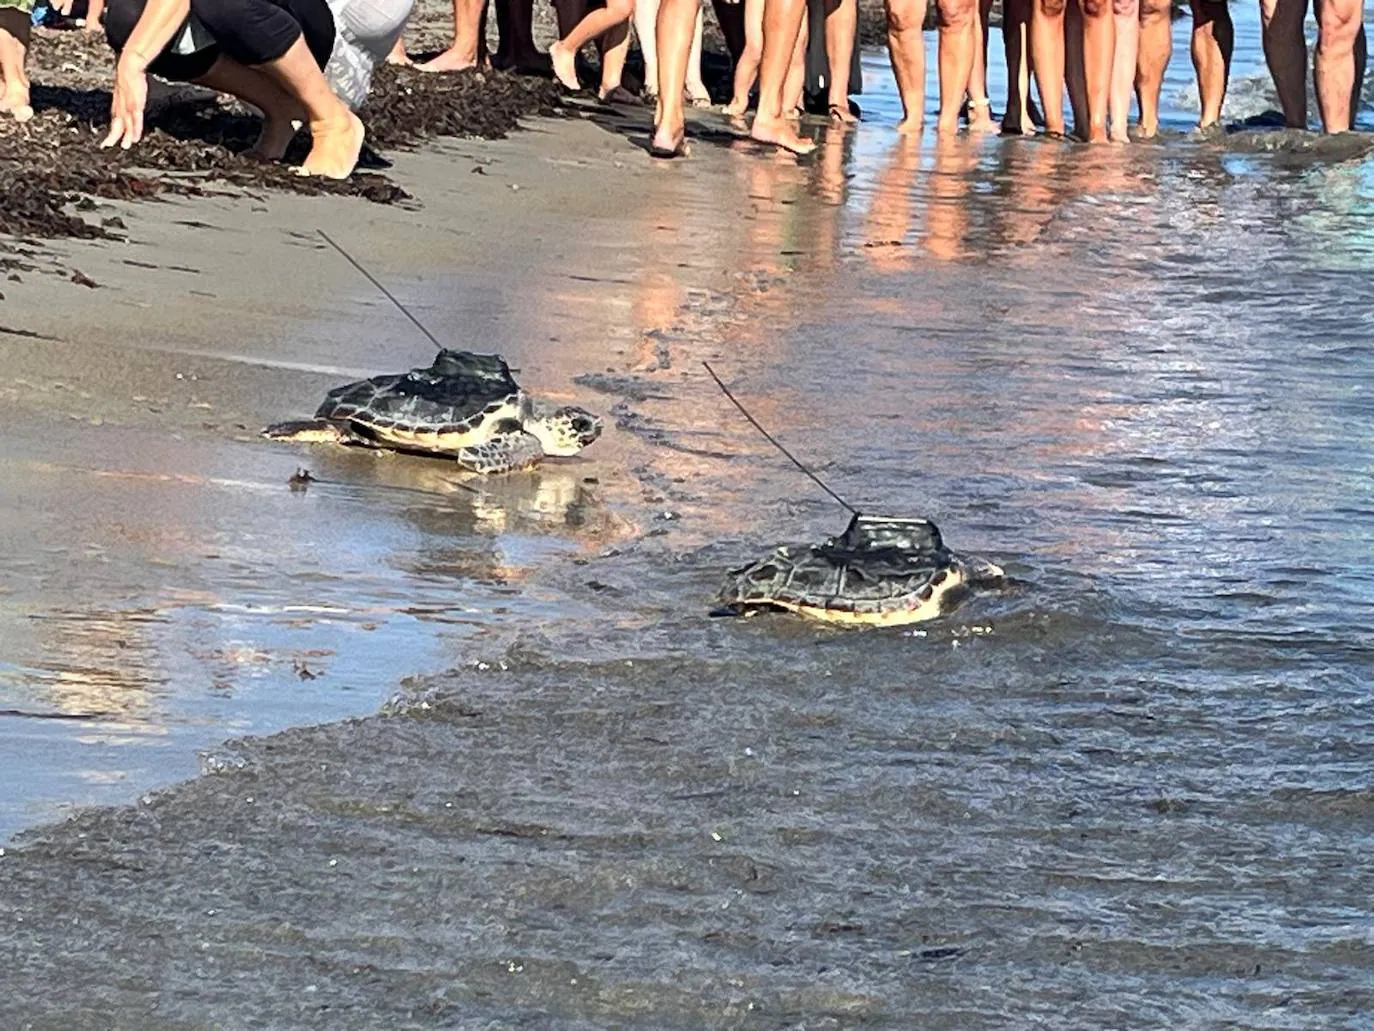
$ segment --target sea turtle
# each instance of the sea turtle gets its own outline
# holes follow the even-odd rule
[[[379,376],[331,389],[313,419],[275,424],[262,431],[266,437],[310,443],[341,443],[451,457],[468,470],[481,473],[498,473],[528,467],[546,456],[572,456],[597,439],[602,429],[602,419],[574,405],[554,408],[538,404],[519,387],[501,356],[443,349],[430,366],[403,374]]]
[[[928,620],[951,610],[976,587],[999,585],[1004,575],[1002,569],[987,560],[956,555],[945,548],[938,528],[929,520],[855,514],[843,534],[817,545],[782,546],[766,557],[731,573],[717,598],[717,614],[746,615],[760,610],[781,609],[819,620],[849,625],[892,626]]]

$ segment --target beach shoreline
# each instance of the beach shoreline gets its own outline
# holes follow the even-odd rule
[[[371,285],[317,237],[321,228],[358,258],[449,346],[502,352],[535,394],[609,414],[618,395],[577,384],[586,373],[616,368],[643,346],[633,326],[584,306],[623,310],[635,251],[616,252],[618,218],[629,209],[647,210],[664,183],[634,144],[589,122],[548,120],[504,141],[448,141],[398,155],[392,175],[424,205],[375,205],[356,198],[260,193],[230,187],[156,202],[97,201],[87,217],[122,220],[124,240],[51,240],[25,250],[0,303],[0,360],[8,372],[0,391],[7,442],[4,547],[14,557],[43,549],[50,558],[12,578],[6,598],[10,675],[24,698],[24,655],[39,668],[74,647],[70,662],[111,669],[83,688],[66,672],[61,704],[37,694],[31,708],[60,718],[95,718],[92,733],[120,735],[125,705],[145,706],[168,688],[125,690],[139,681],[114,672],[120,659],[78,658],[86,644],[30,641],[32,631],[54,614],[85,611],[107,621],[132,607],[156,622],[168,611],[214,613],[262,592],[310,600],[290,584],[308,566],[327,576],[330,559],[311,527],[286,506],[290,473],[303,465],[322,478],[353,478],[359,491],[396,490],[463,518],[463,490],[447,481],[445,463],[267,443],[257,433],[270,422],[309,414],[327,389],[345,380],[427,364],[433,348]],[[461,578],[452,604],[500,609],[504,581],[525,582],[558,552],[593,553],[635,532],[643,486],[631,470],[648,464],[635,435],[612,430],[585,455],[525,476],[555,501],[495,482],[489,487],[510,528],[435,529],[436,540],[472,534],[513,555],[511,571],[481,572],[471,600]],[[268,703],[263,727],[373,711],[406,674],[445,668],[419,626],[404,631],[416,649],[415,667],[386,668],[377,643],[350,674],[346,647],[332,661],[352,695],[308,694],[284,709]],[[146,767],[120,752],[76,753],[63,761],[110,766],[102,781],[57,788],[85,801],[116,800],[195,770],[184,742]],[[229,699],[221,717],[189,735],[198,748],[249,718]],[[290,687],[292,658],[322,666],[278,635],[282,689]],[[243,551],[249,582],[215,570],[227,552]],[[719,270],[682,271],[681,291],[718,281]],[[498,613],[471,624],[486,635],[518,620]],[[363,609],[379,589],[364,570],[356,604]],[[578,527],[559,529],[571,496],[577,495]],[[5,818],[0,826],[22,826],[49,809]],[[176,674],[194,681],[214,671],[194,664]],[[170,504],[182,516],[170,523],[150,507]],[[239,499],[218,515],[225,490]],[[381,504],[382,535],[394,505]],[[525,312],[522,295],[541,309]],[[347,608],[347,580],[337,587]]]

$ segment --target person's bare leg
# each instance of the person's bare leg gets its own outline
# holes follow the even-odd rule
[[[1352,126],[1355,109],[1351,102],[1357,88],[1356,71],[1356,42],[1363,19],[1363,0],[1315,0],[1314,6],[1318,24],[1318,32],[1313,71],[1318,111],[1325,133],[1347,132]]]
[[[1227,86],[1234,39],[1234,32],[1226,0],[1191,0],[1194,21],[1190,47],[1192,59],[1198,80],[1201,106],[1198,128],[1203,131],[1219,124]]]
[[[1065,18],[1066,0],[1033,0],[1031,20],[1031,52],[1032,70],[1044,111],[1045,125],[1047,133],[1065,135],[1065,123],[1063,110],[1065,82]]]
[[[646,96],[656,96],[658,71],[657,63],[656,26],[660,0],[636,0],[633,19],[635,34],[638,40],[644,65],[644,92]]]
[[[1030,72],[1029,33],[1032,0],[1004,0],[1002,30],[1008,85],[1008,92],[1002,124],[1002,132],[1011,134],[1032,135],[1035,129],[1029,113]]]
[[[1116,32],[1111,81],[1111,92],[1109,104],[1109,137],[1113,142],[1124,143],[1129,142],[1128,125],[1137,66],[1140,31],[1139,0],[1113,0],[1113,12]]]
[[[790,120],[800,119],[804,97],[806,71],[805,66],[806,53],[809,41],[809,22],[804,17],[788,70],[784,88],[783,115]]]
[[[1307,128],[1307,50],[1304,26],[1309,0],[1260,0],[1263,49],[1287,128]]]
[[[967,93],[967,125],[970,133],[993,133],[998,131],[998,126],[991,120],[991,106],[987,84],[987,46],[992,0],[977,0],[977,17],[974,22],[975,38],[974,55]]]
[[[248,153],[268,161],[279,161],[284,157],[288,147],[307,117],[307,113],[300,101],[284,90],[277,80],[261,69],[247,66],[221,55],[206,73],[194,81],[199,85],[239,98],[263,113],[263,123],[259,138]]]
[[[750,95],[755,80],[762,51],[763,33],[763,14],[764,0],[745,0],[745,47],[735,67],[732,99],[726,109],[728,115],[743,116],[748,109]]]
[[[453,0],[454,16],[454,32],[452,45],[434,58],[416,66],[420,71],[439,72],[460,71],[476,67],[478,62],[479,38],[479,25],[486,0]]]
[[[1140,112],[1138,131],[1141,138],[1153,138],[1158,134],[1159,105],[1165,73],[1172,54],[1171,0],[1139,0],[1140,24],[1135,85]]]
[[[1072,136],[1085,141],[1088,139],[1090,119],[1088,104],[1088,94],[1084,54],[1083,18],[1081,6],[1076,0],[1068,0],[1065,16],[1065,80],[1072,116]]]
[[[897,128],[897,132],[919,134],[922,130],[924,122],[926,59],[922,29],[927,10],[927,0],[887,0],[888,44],[891,62],[903,109],[903,117]]]
[[[851,124],[857,121],[850,111],[848,91],[851,66],[856,39],[858,0],[834,0],[834,6],[827,11],[824,24],[828,67],[828,108],[831,119],[843,124]]]
[[[938,32],[938,52],[940,104],[937,122],[937,133],[947,136],[958,132],[960,109],[969,86],[977,39],[977,0],[939,0],[940,22]]]
[[[763,31],[763,44],[759,70],[759,103],[750,134],[753,139],[801,154],[809,153],[816,147],[812,140],[800,137],[787,118],[785,90],[787,77],[806,14],[806,0],[764,0]]]
[[[255,67],[274,81],[278,86],[304,109],[312,137],[312,148],[298,171],[301,175],[318,175],[333,179],[346,179],[356,166],[365,136],[363,124],[332,91],[302,37],[297,39],[282,57]]]
[[[686,96],[693,104],[702,105],[711,103],[710,94],[702,78],[701,70],[703,38],[703,12],[699,6],[693,31],[692,44],[689,54],[685,87]]]
[[[651,153],[663,156],[685,154],[685,116],[683,99],[688,61],[694,24],[699,8],[699,0],[660,0],[656,29],[656,47],[658,62],[658,92],[654,134],[651,143]]]
[[[601,77],[599,95],[602,99],[621,86],[624,69],[630,46],[630,31],[628,21],[608,30],[598,41],[598,46],[601,56]]]
[[[1355,61],[1355,68],[1351,98],[1351,127],[1354,128],[1355,121],[1362,102],[1362,95],[1367,59],[1367,47],[1366,32],[1362,21],[1356,37],[1354,57]]]
[[[0,112],[8,113],[16,122],[27,122],[34,116],[30,95],[30,84],[25,70],[26,48],[22,41],[7,31],[0,29],[0,74],[3,74],[4,88],[0,95]]]
[[[84,22],[83,29],[88,33],[101,31],[103,27],[103,14],[105,6],[105,0],[89,0],[88,7]]]
[[[413,62],[407,52],[404,37],[398,37],[392,49],[388,54],[386,58],[386,62],[393,65],[402,66],[412,66]]]
[[[1089,142],[1108,142],[1107,126],[1115,46],[1115,24],[1112,0],[1078,0],[1083,20],[1083,54],[1088,122],[1086,137]]]
[[[605,7],[588,12],[577,25],[563,38],[553,43],[548,51],[553,64],[555,76],[564,87],[574,91],[581,88],[576,75],[575,58],[582,46],[611,29],[626,22],[632,17],[634,4],[632,0],[608,0]]]

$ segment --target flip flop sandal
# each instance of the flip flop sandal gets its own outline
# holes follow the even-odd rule
[[[650,157],[667,160],[679,158],[685,158],[690,156],[690,147],[685,136],[672,148],[666,148],[658,146],[651,142],[649,149]]]
[[[599,97],[601,103],[640,107],[644,105],[642,100],[623,86],[616,86]]]

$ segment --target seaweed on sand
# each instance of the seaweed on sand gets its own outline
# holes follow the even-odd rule
[[[383,175],[361,170],[343,183],[294,175],[288,163],[266,164],[245,154],[257,136],[258,120],[239,104],[224,104],[211,92],[190,88],[169,90],[149,108],[145,139],[131,151],[99,149],[108,125],[113,58],[103,39],[79,32],[36,33],[31,71],[35,117],[23,125],[0,119],[0,233],[25,237],[110,237],[109,228],[86,222],[71,210],[83,196],[133,201],[167,193],[198,194],[212,181],[250,189],[356,196],[381,204],[407,200],[407,193]],[[360,114],[368,126],[370,146],[408,147],[434,136],[502,137],[516,128],[521,117],[555,113],[558,94],[552,83],[496,73],[467,73],[439,76],[385,66],[377,72],[373,94]],[[304,157],[306,142],[302,136],[287,159]]]

